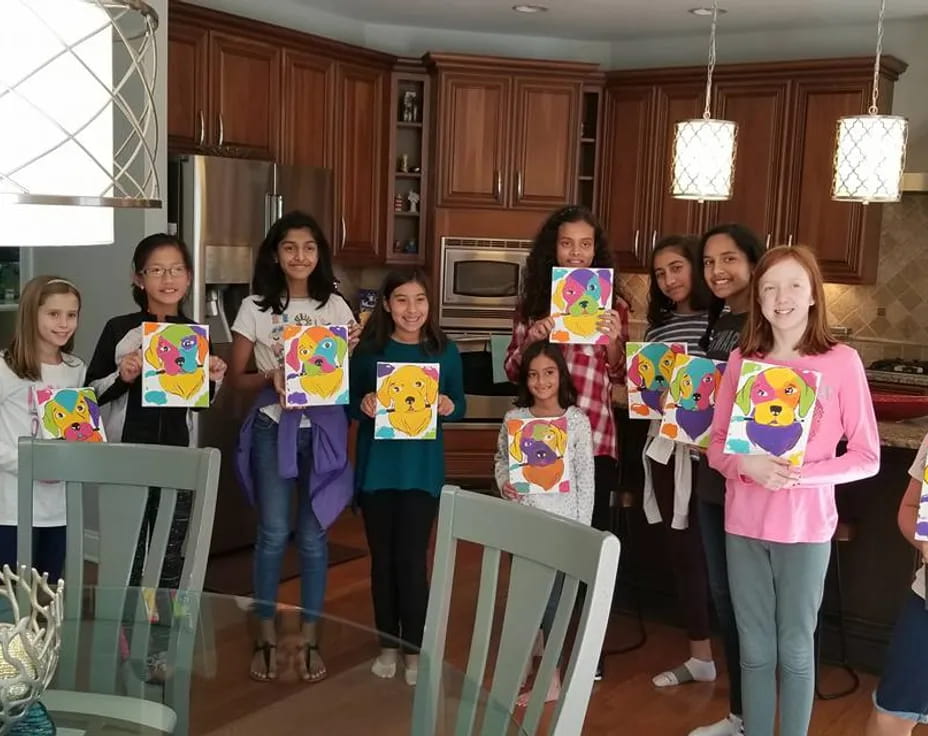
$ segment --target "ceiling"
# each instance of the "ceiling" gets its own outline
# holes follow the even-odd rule
[[[710,18],[696,16],[686,11],[697,6],[711,6],[711,0],[526,0],[549,7],[547,12],[528,14],[514,12],[511,7],[520,0],[289,0],[288,5],[312,8],[366,23],[591,40],[619,40],[705,33]],[[765,30],[775,28],[804,28],[873,23],[875,29],[879,0],[722,0],[720,6],[729,10],[719,20],[720,32]],[[928,0],[887,0],[886,19],[928,18]],[[269,5],[281,0],[263,0]]]

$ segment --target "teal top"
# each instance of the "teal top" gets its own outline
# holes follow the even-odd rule
[[[366,351],[362,348],[355,352],[350,361],[350,416],[359,421],[356,456],[356,487],[363,492],[393,489],[402,490],[413,489],[424,490],[437,497],[445,480],[444,448],[442,422],[462,419],[466,409],[461,358],[456,345],[449,341],[441,354],[436,356],[426,354],[421,345],[401,343],[391,339],[381,353],[377,354]],[[365,395],[376,390],[377,362],[388,363],[427,363],[438,364],[439,370],[438,394],[447,395],[454,405],[454,411],[447,417],[438,417],[437,433],[434,439],[375,439],[374,420],[360,412],[360,403]],[[385,437],[394,431],[390,428],[381,428],[381,436]]]

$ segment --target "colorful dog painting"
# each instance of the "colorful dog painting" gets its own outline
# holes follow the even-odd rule
[[[927,464],[923,474],[923,481],[920,496],[920,500],[916,524],[915,537],[916,541],[928,541],[928,466]]]
[[[566,493],[571,490],[567,470],[569,466],[567,424],[566,416],[553,419],[511,419],[507,423],[510,484],[521,494]]]
[[[640,419],[654,419],[662,417],[664,396],[669,389],[677,355],[686,355],[686,345],[679,343],[651,342],[629,342],[626,346],[626,358],[629,417]]]
[[[209,403],[208,365],[209,361],[208,327],[200,325],[188,324],[144,322],[142,326],[143,341],[142,346],[143,361],[142,374],[142,405],[148,407],[207,407]]]
[[[284,349],[284,365],[286,386],[285,399],[287,407],[296,408],[317,405],[340,405],[348,403],[348,327],[344,325],[318,326],[303,326],[292,324],[285,326],[283,331]]]
[[[430,363],[394,363],[378,362],[376,367],[377,375],[376,395],[377,399],[377,409],[375,417],[375,439],[435,439],[437,435],[437,407],[439,392],[439,365]]]
[[[742,367],[724,451],[730,454],[765,454],[784,458],[796,465],[801,465],[808,439],[820,378],[819,373],[753,361],[744,361]]]
[[[668,392],[663,407],[663,416],[659,434],[672,440],[705,448],[709,445],[711,424],[714,415],[715,397],[726,364],[701,357],[677,354]]]
[[[59,439],[78,442],[106,442],[106,437],[95,392],[92,388],[77,388],[57,389],[43,388],[35,388],[35,403],[42,437],[46,439]]]
[[[608,336],[599,331],[598,324],[601,316],[611,303],[613,292],[613,269],[569,268],[554,267],[552,271],[551,315],[556,320],[549,341],[559,343],[604,344],[608,343]]]

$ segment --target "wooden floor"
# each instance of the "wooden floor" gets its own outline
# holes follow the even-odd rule
[[[648,642],[639,650],[607,658],[605,680],[595,685],[583,734],[620,734],[658,736],[686,736],[691,728],[719,719],[727,713],[727,683],[723,672],[715,684],[694,684],[672,689],[655,689],[649,680],[657,671],[679,664],[685,656],[685,638],[681,630],[657,624],[648,624]],[[370,626],[373,620],[369,588],[369,558],[364,558],[330,568],[326,613]],[[479,573],[479,551],[474,546],[459,550],[447,655],[453,665],[465,666],[470,626],[476,599],[476,584]],[[863,674],[861,688],[851,696],[831,701],[816,700],[810,735],[816,736],[860,736],[871,706],[870,694],[876,682],[874,677]],[[229,724],[229,709],[235,701],[236,673],[225,673],[223,692],[215,710],[195,712],[196,733],[247,733]],[[347,545],[364,546],[363,530],[359,519],[346,515],[331,529],[330,539]],[[606,643],[620,644],[624,635],[632,635],[630,619],[615,616]],[[281,602],[297,605],[299,597],[298,581],[290,581],[281,585]],[[241,642],[223,642],[223,646],[242,647],[241,679],[246,682],[248,642],[243,631]],[[313,688],[309,685],[277,683],[265,686],[268,698],[280,698],[270,691],[277,688]],[[289,733],[290,723],[278,730],[272,722],[263,722],[260,729],[264,734]],[[829,669],[823,675],[823,684],[840,684],[841,673]],[[370,734],[385,732],[377,724],[376,708],[371,708]],[[241,694],[253,697],[254,690],[242,684]],[[368,651],[354,652],[355,662],[368,656]],[[917,729],[916,734],[928,736],[928,729]],[[249,704],[241,702],[244,719]],[[372,640],[369,651],[374,652],[377,646]]]

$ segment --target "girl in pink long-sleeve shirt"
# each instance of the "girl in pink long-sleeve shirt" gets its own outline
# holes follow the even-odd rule
[[[780,736],[806,736],[814,697],[814,635],[830,553],[830,541],[837,523],[835,486],[875,475],[879,466],[879,435],[863,365],[854,349],[834,342],[827,324],[822,278],[813,252],[804,246],[780,247],[769,250],[755,269],[748,323],[739,349],[733,352],[718,393],[708,460],[726,479],[726,542],[731,592],[740,639],[745,732],[754,736],[773,736],[776,717],[776,670],[780,669]],[[802,468],[778,457],[724,454],[724,446],[744,356],[802,371],[817,371],[821,376]],[[847,452],[838,458],[836,451],[840,439],[847,438]]]

